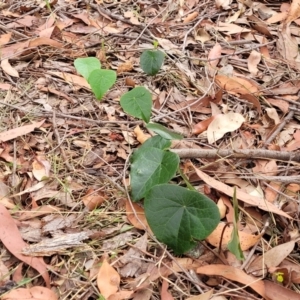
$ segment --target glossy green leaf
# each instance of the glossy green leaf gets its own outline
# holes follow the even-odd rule
[[[152,98],[151,94],[146,88],[142,87],[137,87],[126,93],[121,97],[120,104],[124,111],[129,114],[137,118],[139,118],[143,120],[148,123],[150,119],[152,104]]]
[[[78,58],[74,61],[74,65],[75,67],[77,72],[81,75],[87,80],[92,72],[95,70],[97,70],[101,69],[101,64],[99,60],[95,57],[87,57],[85,58]]]
[[[163,52],[159,50],[145,50],[142,54],[140,58],[140,63],[141,67],[146,74],[149,75],[156,75],[160,69],[162,65],[164,60],[164,56],[165,56]]]
[[[156,133],[162,137],[166,139],[173,140],[179,140],[183,139],[183,136],[170,130],[164,126],[160,124],[154,123],[149,123],[145,126],[150,130],[151,130]]]
[[[231,238],[231,239],[227,246],[229,251],[235,255],[238,260],[244,260],[244,257],[243,252],[241,249],[241,247],[239,239],[238,228],[237,224],[238,220],[238,202],[236,196],[236,188],[234,188],[233,203],[234,210],[233,227]]]
[[[167,151],[152,147],[148,147],[133,153],[130,174],[131,192],[132,200],[137,201],[145,197],[145,196],[149,191],[152,187],[158,184],[167,183],[175,174],[179,164],[179,158],[177,154]]]
[[[197,240],[204,240],[216,227],[220,220],[219,210],[216,204],[209,198],[197,192],[178,186],[169,184],[155,185],[145,197],[144,205],[146,217],[149,225],[158,240],[166,244],[177,254],[181,254],[189,250],[195,245]]]
[[[93,71],[92,71],[88,79],[88,83],[89,83],[95,95],[98,100],[101,100],[104,95],[113,85],[116,81],[116,72],[111,70],[98,69]]]

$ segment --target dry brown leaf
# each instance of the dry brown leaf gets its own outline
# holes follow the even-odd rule
[[[208,63],[206,66],[208,74],[212,77],[216,74],[217,70],[217,66],[219,62],[220,59],[216,59],[219,58],[221,55],[222,47],[220,44],[216,43],[209,53],[208,56]]]
[[[251,94],[244,94],[240,96],[240,98],[248,101],[254,105],[257,109],[260,114],[262,113],[261,105],[259,101],[259,98]]]
[[[126,199],[126,214],[129,221],[135,228],[143,230],[147,229],[150,230],[150,228],[148,224],[145,216],[144,209],[136,203],[130,202],[132,203],[128,202],[131,200]],[[138,218],[138,220],[136,217],[133,210],[132,211],[132,206],[135,211]]]
[[[278,173],[278,168],[276,160],[262,160],[259,159],[255,160],[255,166],[256,167],[252,168],[253,173],[258,175],[259,176],[261,174],[265,174],[271,176],[276,176]]]
[[[217,203],[217,205],[219,210],[220,216],[221,221],[226,215],[227,208],[222,199],[220,198]]]
[[[46,28],[38,33],[40,37],[45,37],[51,39],[62,41],[63,39],[62,33],[60,29],[55,25],[55,26],[50,27]]]
[[[291,241],[277,246],[265,252],[260,256],[253,260],[247,269],[247,272],[255,276],[266,276],[267,272],[267,268],[273,267],[277,267],[293,250],[295,246],[295,241]]]
[[[6,83],[0,83],[0,90],[7,90],[7,91],[11,89],[12,87],[10,84]]]
[[[252,31],[251,30],[244,27],[238,26],[240,25],[226,23],[220,22],[217,24],[220,26],[215,27],[215,29],[222,32],[226,32],[226,34],[230,35],[235,34],[239,34],[244,33]]]
[[[234,76],[230,77],[223,75],[217,75],[215,78],[216,83],[223,89],[230,93],[237,95],[240,94],[258,94],[259,92],[259,87],[257,83],[248,79]]]
[[[267,203],[267,201],[258,197],[253,196],[246,193],[237,188],[236,189],[236,193],[237,199],[238,199],[250,205],[259,207],[259,208],[268,212],[272,212],[280,215],[285,217],[289,219],[291,219],[291,217],[271,203]],[[222,192],[230,197],[232,197],[234,193],[234,191],[233,187],[231,187],[207,175],[203,172],[198,169],[194,166],[193,166],[197,174],[205,183]]]
[[[49,162],[47,161],[45,157],[41,156],[37,156],[33,162],[32,165],[32,172],[35,178],[39,181],[40,181],[50,176],[50,172],[51,166]]]
[[[125,85],[131,87],[135,87],[136,83],[135,80],[131,79],[133,78],[126,77],[125,80]]]
[[[153,292],[152,287],[149,286],[148,288],[139,289],[133,294],[133,298],[131,299],[136,300],[150,300],[152,297]]]
[[[169,287],[168,280],[167,282],[164,278],[163,280],[161,290],[161,300],[174,300],[173,296],[168,292],[168,285]]]
[[[207,31],[203,28],[199,28],[199,29],[195,31],[195,40],[197,41],[201,41],[199,42],[204,43],[211,40],[211,37]]]
[[[11,32],[9,33],[0,35],[0,46],[2,46],[8,43],[9,43],[9,42],[11,38],[12,34]]]
[[[293,0],[291,4],[290,9],[288,13],[288,15],[284,23],[287,24],[288,24],[297,19],[300,17],[300,0]]]
[[[265,197],[268,202],[274,203],[277,198],[278,194],[281,190],[281,184],[279,183],[274,182],[270,182],[269,184],[270,185],[266,187],[264,191]]]
[[[58,48],[63,48],[64,44],[48,38],[43,37],[39,37],[28,41],[17,43],[11,46],[6,47],[1,49],[1,58],[3,59],[7,58],[9,59],[19,55],[26,49],[31,48],[33,48],[44,45],[52,46]]]
[[[88,83],[83,77],[75,75],[68,73],[62,72],[52,71],[47,73],[51,74],[49,75],[54,75],[60,78],[65,80],[68,83],[74,85],[72,84],[78,85],[81,87],[82,87],[86,88],[90,90],[91,89],[89,84]]]
[[[288,15],[288,12],[280,12],[275,14],[265,21],[268,24],[273,24],[275,23],[280,22],[286,19]]]
[[[274,283],[270,281],[265,280],[264,282],[265,288],[265,295],[266,299],[271,300],[278,300],[278,296],[280,295],[280,300],[300,300],[300,294],[290,289],[288,289],[278,284]]]
[[[48,288],[37,286],[35,286],[28,289],[24,288],[19,288],[11,291],[0,298],[3,300],[58,300],[57,296],[53,291]]]
[[[197,273],[202,274],[204,274],[210,276],[221,276],[226,278],[230,280],[236,281],[245,285],[245,286],[249,286],[264,298],[265,298],[266,293],[264,283],[262,280],[256,278],[246,274],[245,272],[241,270],[228,265],[215,264],[215,265],[211,264],[213,265],[209,265],[197,268]]]
[[[117,74],[122,74],[120,73],[128,72],[132,71],[134,66],[133,65],[131,61],[127,61],[123,63],[118,66],[117,70]]]
[[[19,77],[19,74],[17,70],[11,66],[11,65],[8,60],[9,59],[5,59],[1,60],[1,67],[5,73],[13,77]]]
[[[134,132],[138,141],[142,144],[152,136],[149,134],[145,134],[141,129],[139,125],[137,125],[134,130]]]
[[[199,13],[197,11],[193,11],[195,12],[188,14],[186,18],[184,18],[183,23],[187,23],[192,21],[197,17]]]
[[[241,126],[245,121],[244,117],[240,114],[239,113],[229,112],[230,113],[216,115],[214,119],[212,121],[208,126],[207,131],[207,135],[208,143],[211,144],[215,143],[217,141],[223,137],[226,133],[235,131],[236,130],[240,128]]]
[[[123,290],[125,291],[121,291],[114,294],[110,296],[109,296],[107,300],[118,300],[131,299],[131,295],[132,296],[134,292],[133,291],[129,291]]]
[[[267,108],[265,109],[267,113],[267,114],[269,117],[270,118],[274,121],[275,125],[277,125],[281,123],[281,121],[275,108]]]
[[[87,190],[86,195],[85,194],[82,198],[82,200],[86,208],[88,208],[89,211],[91,211],[100,206],[103,202],[107,200],[107,198],[104,193],[99,190],[96,190],[92,188],[91,188]]]
[[[259,71],[257,67],[261,59],[261,54],[258,52],[254,50],[252,50],[247,61],[248,65],[248,68],[252,76],[255,77],[258,73]]]
[[[267,24],[261,20],[257,17],[253,15],[249,15],[251,16],[247,16],[253,29],[254,29],[260,33],[270,38],[272,38],[272,35],[269,30]]]
[[[271,104],[274,106],[278,107],[284,114],[287,114],[289,110],[289,103],[287,101],[276,99],[270,98],[265,99]]]
[[[35,122],[29,125],[27,125],[12,129],[5,132],[0,133],[0,141],[4,142],[7,141],[11,140],[23,135],[27,134],[40,127],[45,121],[46,120],[43,120],[39,122]]]
[[[47,268],[47,266],[42,258],[33,257],[29,257],[22,254],[22,249],[28,246],[23,240],[18,229],[14,220],[4,206],[0,204],[0,227],[1,229],[0,234],[0,238],[2,242],[9,251],[16,257],[38,271],[44,279],[46,283],[47,287],[50,287],[50,280]]]
[[[110,296],[114,294],[118,291],[120,283],[120,277],[117,271],[108,263],[106,259],[105,258],[99,270],[97,277],[97,285],[102,296],[106,299]]]
[[[206,131],[211,122],[215,119],[216,116],[213,116],[205,120],[201,121],[193,126],[193,131],[192,129],[193,134],[197,134],[196,135],[200,134],[205,131]]]
[[[46,185],[47,181],[46,180],[44,181],[38,182],[38,183],[32,186],[31,186],[20,192],[12,195],[11,197],[21,196],[22,195],[33,192],[37,191],[41,189]]]
[[[233,229],[233,226],[227,226],[224,232],[222,238],[222,233],[226,224],[222,221],[217,227],[206,239],[207,242],[212,245],[216,247],[218,247],[220,243],[221,237],[222,239],[222,248],[225,249],[230,241],[232,237],[231,237]],[[239,231],[239,235],[240,243],[242,251],[248,250],[249,249],[253,246],[260,240],[261,236],[257,235],[250,234],[246,232],[242,231]]]
[[[284,27],[283,29],[278,31],[277,49],[282,56],[284,58],[290,62],[294,62],[295,58],[298,56],[298,43],[296,37],[292,36],[289,27]]]
[[[216,6],[218,8],[222,8],[226,10],[231,8],[230,4],[232,3],[232,0],[215,0]]]

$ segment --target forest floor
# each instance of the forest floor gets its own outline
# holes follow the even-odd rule
[[[0,2],[0,142],[0,238],[2,242],[0,265],[0,299],[111,299],[163,299],[225,300],[262,299],[300,299],[299,215],[300,167],[300,74],[300,0],[254,2],[250,0],[89,0],[17,0]],[[179,153],[182,171],[197,190],[218,203],[222,220],[216,230],[193,251],[179,256],[154,238],[145,228],[143,205],[131,202],[129,175],[131,152],[153,133],[147,130],[144,123],[126,114],[119,104],[121,95],[136,86],[144,86],[151,92],[153,103],[151,119],[184,136],[182,140],[173,142],[172,147]],[[76,72],[73,60],[87,56],[99,58],[103,68],[117,71],[117,82],[105,95],[101,101],[97,101],[85,79]],[[143,50],[155,48],[156,42],[165,55],[164,64],[156,76],[147,76],[140,67],[140,57]],[[238,229],[240,244],[245,260],[240,260],[226,248],[231,238],[234,211],[232,201],[234,186],[239,200]],[[173,183],[184,185],[179,175]]]

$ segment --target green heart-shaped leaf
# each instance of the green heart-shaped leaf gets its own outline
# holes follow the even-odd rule
[[[216,227],[221,219],[217,205],[209,198],[195,191],[192,191],[185,188],[174,185],[166,184],[161,184],[153,187],[147,194],[145,198],[144,205],[146,217],[149,225],[156,237],[162,242],[169,246],[177,254],[181,254],[189,250],[195,245],[197,240],[205,239]]]
[[[132,154],[132,161],[130,174],[131,192],[132,197],[133,201],[137,201],[143,198],[149,191],[155,185],[168,182],[175,174],[179,164],[179,158],[177,154],[167,151],[152,147],[140,149]]]
[[[133,116],[141,119],[148,123],[150,119],[152,104],[152,98],[151,94],[146,88],[142,87],[137,87],[126,93],[121,97],[120,104],[124,111],[129,114]]]
[[[140,58],[140,63],[141,67],[146,74],[149,75],[153,75],[157,74],[160,69],[162,65],[164,60],[164,56],[165,56],[163,52],[159,50],[145,50],[142,54]]]
[[[88,83],[89,83],[97,99],[100,100],[104,95],[113,85],[116,81],[116,72],[111,70],[98,69],[93,71],[92,71],[88,79]]]
[[[87,81],[90,75],[94,70],[101,69],[101,64],[99,60],[95,57],[87,57],[85,58],[78,58],[74,61],[74,65],[78,73],[82,75]]]

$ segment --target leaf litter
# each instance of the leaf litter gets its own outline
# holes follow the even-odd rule
[[[300,57],[298,52],[300,15],[299,2],[214,0],[190,0],[149,2],[123,1],[114,4],[109,1],[31,1],[0,3],[0,43],[1,47],[0,94],[1,116],[0,121],[1,223],[1,298],[9,299],[99,299],[100,294],[108,299],[238,299],[245,297],[252,299],[299,299],[300,270],[297,249],[299,245],[299,154],[299,79]],[[223,218],[216,230],[191,253],[178,257],[153,237],[141,205],[130,202],[123,189],[128,185],[126,161],[132,150],[145,142],[154,133],[123,112],[119,104],[122,94],[134,86],[148,86],[154,102],[153,122],[160,122],[184,136],[184,140],[171,144],[181,158],[184,173],[196,189],[219,204]],[[117,83],[104,97],[102,102],[96,101],[86,80],[74,71],[73,60],[87,56],[97,57],[101,62],[103,69],[118,71]],[[153,41],[158,41],[158,49],[165,55],[162,69],[154,78],[141,73],[139,61],[143,49],[152,49]],[[241,262],[231,257],[226,246],[231,238],[233,213],[232,198],[235,186],[239,203],[239,218],[237,225],[241,247],[246,260]],[[195,157],[191,150],[198,150],[201,155]]]

